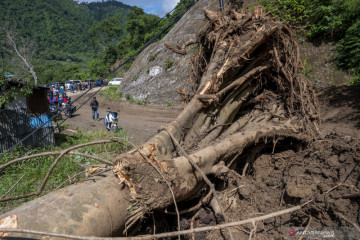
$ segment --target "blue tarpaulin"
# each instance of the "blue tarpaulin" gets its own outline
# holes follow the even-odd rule
[[[47,123],[43,126],[46,127],[52,126],[52,124],[50,120],[49,122],[50,118],[50,115],[42,115],[38,116],[30,117],[30,124],[31,128],[37,128],[41,126],[45,123]]]

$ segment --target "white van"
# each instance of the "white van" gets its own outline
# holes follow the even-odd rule
[[[124,78],[114,78],[110,80],[108,84],[109,85],[120,85],[123,79]]]

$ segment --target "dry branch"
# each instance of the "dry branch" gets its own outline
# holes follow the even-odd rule
[[[30,159],[38,157],[46,156],[51,155],[58,155],[62,153],[64,151],[57,151],[53,152],[47,152],[36,154],[25,156],[20,158],[14,159],[4,164],[0,165],[0,170],[4,169],[9,166],[16,163],[24,161]],[[92,155],[79,152],[69,151],[71,152],[67,152],[67,154],[76,155],[94,159],[95,160],[97,160],[106,164],[112,165],[114,164],[110,161],[106,159],[95,156]],[[104,143],[109,143],[120,142],[124,140],[116,139],[112,139],[114,140],[102,140],[101,142],[97,141],[93,143],[90,143],[90,145]],[[89,145],[85,145],[84,147],[87,146]]]
[[[186,47],[193,44],[197,43],[196,40],[190,40],[186,42],[185,43],[184,45],[180,47],[181,46],[175,46],[175,47],[166,43],[164,43],[164,46],[168,48],[169,49],[174,52],[182,55],[186,55],[187,51],[186,53]]]
[[[13,184],[13,186],[1,197],[0,196],[0,200],[2,198],[4,198],[11,192],[14,187],[15,189],[15,187],[22,179],[25,175],[26,174],[23,175],[17,180],[15,184]]]
[[[59,156],[55,159],[53,163],[50,167],[45,176],[37,191],[26,194],[15,196],[0,198],[0,202],[3,202],[12,200],[16,200],[33,196],[37,196],[41,193],[45,186],[47,182],[52,171],[62,157],[66,154],[76,149],[81,148],[88,146],[93,145],[104,143],[120,142],[121,140],[117,139],[114,139],[110,140],[104,140],[91,142],[83,144],[76,145],[64,150],[60,152]],[[2,165],[0,169],[4,168],[8,166],[17,162],[36,157],[41,156],[47,156],[43,153],[41,154],[36,154],[13,160],[7,163]],[[105,160],[106,163],[112,165],[112,163],[106,160]],[[50,155],[49,152],[47,155]],[[104,161],[102,158],[101,161]],[[100,158],[96,159],[99,160]]]

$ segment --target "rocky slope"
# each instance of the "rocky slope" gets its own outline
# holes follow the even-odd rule
[[[176,104],[181,104],[181,97],[175,91],[184,86],[188,77],[191,67],[191,60],[197,50],[197,45],[191,45],[187,47],[187,54],[183,55],[175,53],[163,45],[166,43],[175,46],[177,45],[182,46],[186,41],[196,39],[197,34],[202,28],[205,22],[204,9],[208,8],[216,10],[218,6],[218,1],[214,0],[201,0],[193,6],[171,30],[162,40],[152,44],[147,48],[138,56],[130,69],[124,74],[124,80],[118,90],[124,92],[123,96],[130,94],[134,99],[141,100],[146,99],[148,103],[163,105],[169,102]],[[165,62],[167,61],[172,66],[167,69]]]

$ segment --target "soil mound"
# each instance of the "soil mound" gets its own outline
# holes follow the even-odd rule
[[[307,237],[321,239],[328,234],[336,239],[359,239],[360,233],[358,228],[360,215],[359,200],[360,196],[359,183],[360,143],[359,139],[333,133],[315,142],[302,151],[283,149],[281,145],[262,151],[252,163],[240,165],[228,174],[219,174],[212,177],[221,200],[220,204],[223,208],[225,216],[230,221],[249,219],[307,203],[301,210],[288,214],[258,222],[254,225],[250,224],[239,226],[232,229],[234,239],[250,239],[250,234],[253,239],[291,239],[295,236],[299,237],[303,230],[320,232]],[[197,194],[197,198],[179,204],[179,210],[181,214],[181,230],[210,226],[221,223],[214,212],[209,196],[209,190],[205,188]],[[165,216],[161,210],[154,213],[156,230],[160,232],[175,230],[176,219],[171,210],[167,210]],[[218,230],[185,235],[183,239],[223,239],[222,233]],[[142,231],[152,234],[153,224],[151,219],[148,224],[142,225]]]

